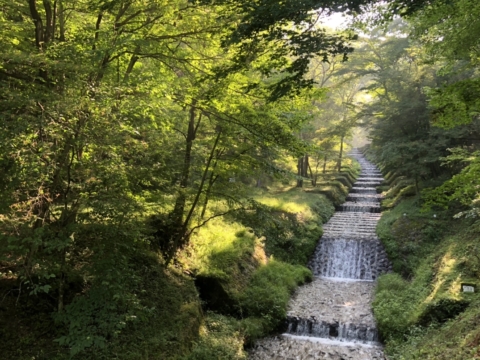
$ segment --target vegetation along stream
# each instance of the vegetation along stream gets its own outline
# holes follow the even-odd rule
[[[480,0],[0,0],[0,360],[204,360],[305,359],[472,360],[480,357]]]

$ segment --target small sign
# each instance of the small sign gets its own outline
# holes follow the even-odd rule
[[[475,293],[476,287],[476,285],[471,283],[462,283],[461,286],[461,291],[464,293]]]

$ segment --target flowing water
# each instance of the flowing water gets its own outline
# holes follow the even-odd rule
[[[382,348],[378,341],[377,329],[371,309],[372,294],[375,280],[382,273],[390,270],[390,265],[382,245],[376,235],[375,229],[380,216],[380,202],[381,196],[377,194],[375,187],[382,183],[383,179],[376,167],[366,160],[360,152],[353,150],[351,156],[356,158],[360,163],[362,170],[344,204],[340,205],[334,215],[323,227],[324,233],[309,264],[314,276],[314,280],[296,291],[289,304],[285,333],[279,336],[259,340],[249,354],[251,360],[273,359],[280,360],[326,359],[335,360],[365,360],[384,359]]]

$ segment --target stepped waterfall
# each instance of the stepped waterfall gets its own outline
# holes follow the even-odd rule
[[[375,229],[380,216],[380,197],[375,189],[383,180],[381,174],[375,166],[366,160],[358,150],[354,149],[350,154],[361,164],[361,172],[346,200],[324,226],[324,233],[309,264],[315,279],[310,283],[299,288],[290,301],[287,318],[286,332],[280,336],[272,337],[258,341],[249,355],[250,360],[274,359],[279,360],[302,359],[363,360],[384,359],[382,348],[378,341],[378,336],[371,306],[374,282],[380,274],[390,270],[390,265],[383,247],[376,235]]]

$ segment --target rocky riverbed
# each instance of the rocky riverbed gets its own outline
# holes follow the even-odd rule
[[[322,359],[335,360],[384,360],[383,350],[380,346],[362,344],[351,342],[343,342],[334,340],[318,338],[283,335],[281,336],[264,339],[257,342],[250,355],[250,360],[263,360],[267,359],[278,360],[318,360]]]
[[[331,279],[317,278],[311,283],[301,287],[298,290],[292,298],[287,316],[305,318],[313,317],[317,320],[324,321],[331,323],[338,322],[343,323],[352,322],[369,326],[376,326],[371,309],[371,305],[374,283],[365,281],[352,281],[348,282]]]

